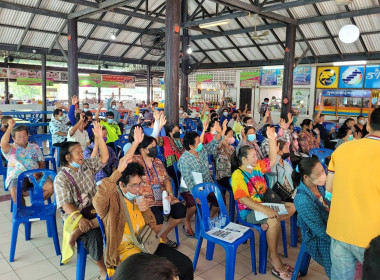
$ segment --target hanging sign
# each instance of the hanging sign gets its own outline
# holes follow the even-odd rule
[[[371,91],[369,90],[323,90],[322,92],[322,96],[327,97],[343,97],[362,98],[370,98],[371,96]]]
[[[277,84],[277,73],[278,73],[276,69],[272,69],[268,70],[261,70],[261,74],[260,83],[262,86],[276,86]]]
[[[99,74],[95,75],[85,76],[80,76],[78,77],[79,81],[79,86],[82,87],[98,87],[98,85],[101,81],[101,75]]]
[[[311,67],[297,67],[294,69],[293,76],[293,85],[310,85],[311,77]]]
[[[152,80],[152,83],[153,87],[160,87],[161,85],[160,78],[156,77],[155,76]]]
[[[211,74],[203,74],[201,75],[197,75],[197,83],[201,83],[205,82],[209,83],[213,81],[213,75]]]
[[[376,89],[374,88],[379,89],[380,87],[380,65],[370,65],[366,66],[365,82],[364,86],[365,88]]]
[[[41,86],[42,84],[42,79],[38,78],[17,78],[17,85],[21,85],[36,86]],[[53,86],[54,82],[50,80],[46,80],[46,85],[49,86]]]
[[[256,71],[246,72],[241,72],[240,75],[240,87],[243,88],[251,88],[260,83],[260,70],[254,70]]]
[[[343,66],[345,67],[340,67],[340,71],[339,88],[363,88],[364,78],[364,66]]]
[[[339,67],[318,67],[317,74],[317,82],[316,87],[319,88],[337,88],[338,86]]]

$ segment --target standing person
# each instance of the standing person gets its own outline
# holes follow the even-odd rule
[[[368,133],[366,126],[366,121],[364,116],[361,115],[357,117],[357,124],[355,125],[354,126],[356,134],[359,134],[359,132],[362,137],[365,137]]]
[[[143,100],[141,104],[138,106],[141,108],[146,108],[147,106],[145,102],[145,100]]]
[[[332,198],[329,218],[327,226],[327,234],[332,237],[331,245],[332,279],[336,280],[345,279],[353,279],[355,274],[355,266],[358,260],[363,264],[364,252],[371,240],[380,234],[380,221],[379,217],[380,209],[380,181],[375,178],[380,164],[380,109],[378,108],[372,112],[368,125],[369,135],[362,139],[348,142],[343,145],[332,154],[328,169],[329,170],[326,186],[327,191],[332,192]],[[365,228],[358,226],[365,221]]]
[[[299,134],[299,138],[298,142],[303,153],[308,154],[311,149],[320,147],[320,140],[321,142],[319,131],[317,127],[314,131],[317,135],[317,139],[312,132],[313,126],[312,120],[308,119],[304,119],[301,125],[302,130]]]
[[[49,129],[50,133],[52,136],[52,144],[58,146],[67,141],[67,135],[69,127],[67,126],[68,121],[67,117],[63,115],[63,113],[62,109],[55,109],[53,112],[53,117],[49,123]]]
[[[314,120],[313,127],[318,129],[320,133],[320,137],[322,144],[323,142],[324,147],[330,147],[329,138],[330,134],[334,133],[336,129],[332,128],[330,132],[326,130],[323,124],[325,120],[325,116],[322,113],[324,109],[324,107],[322,103],[319,105],[319,109],[317,113],[314,118]]]
[[[111,98],[107,99],[106,108],[107,112],[112,112],[114,115],[114,121],[117,123],[119,123],[120,119],[120,114],[116,108],[117,104],[115,100],[113,100],[114,96],[114,91]]]
[[[260,115],[260,120],[264,117],[266,112],[269,108],[269,98],[264,98],[264,101],[262,103],[259,111]]]
[[[324,186],[326,181],[326,174],[324,169],[318,159],[314,158],[304,158],[299,163],[295,171],[293,171],[292,177],[295,187],[297,187],[297,193],[294,199],[295,206],[298,213],[297,222],[301,229],[302,237],[302,242],[306,244],[307,251],[316,262],[323,266],[329,279],[331,279],[331,259],[330,255],[331,237],[326,233],[326,229],[330,208],[330,201],[325,198],[326,194]],[[348,280],[350,278],[344,278]]]
[[[72,219],[76,219],[82,210],[82,216],[79,221],[79,228],[75,229],[71,235],[70,240],[70,245],[73,246],[78,237],[83,242],[84,246],[97,265],[101,275],[104,279],[106,275],[106,269],[103,258],[103,242],[96,216],[92,217],[92,211],[90,210],[92,205],[92,200],[96,193],[95,174],[99,172],[107,163],[109,156],[107,147],[103,138],[102,129],[98,123],[94,123],[94,129],[95,141],[98,143],[100,155],[89,159],[84,159],[81,146],[76,142],[67,142],[62,145],[60,151],[60,158],[62,169],[57,175],[54,182],[54,190],[56,197],[57,209],[61,210],[62,219],[66,219],[73,213]]]

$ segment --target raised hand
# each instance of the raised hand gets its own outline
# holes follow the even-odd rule
[[[62,109],[63,107],[63,106],[60,102],[56,102],[55,105],[57,109]]]
[[[226,118],[223,122],[222,126],[224,133],[227,129],[227,123],[228,123]]]
[[[222,131],[221,127],[219,123],[220,122],[215,122],[214,126],[215,130],[217,133],[221,133]],[[223,123],[224,125],[224,122]]]
[[[269,118],[270,116],[270,111],[268,108],[265,113],[265,117]]]
[[[131,153],[127,153],[119,160],[119,164],[117,170],[121,173],[123,172],[130,162],[132,162],[132,157],[133,159],[134,154]]]
[[[324,110],[324,106],[322,102],[319,104],[319,111],[322,112]]]
[[[280,127],[285,130],[288,129],[289,125],[286,123],[285,119],[282,119],[281,117],[279,124]]]
[[[153,115],[155,120],[158,121],[159,121],[160,117],[160,112],[158,110],[154,110]]]
[[[95,137],[101,139],[99,138],[103,139],[102,127],[99,123],[95,121],[94,123],[93,121],[93,128],[92,130]]]
[[[162,127],[166,124],[167,120],[165,116],[163,115],[161,115],[160,118],[160,126]]]
[[[360,132],[358,132],[356,136],[356,139],[361,139],[362,137],[362,133]]]
[[[139,144],[143,141],[144,135],[143,131],[141,127],[135,127],[134,132],[134,143]]]
[[[80,114],[80,118],[79,122],[83,122],[84,120],[84,118],[85,114],[83,113]]]
[[[267,130],[267,138],[270,140],[275,140],[276,142],[276,135],[275,128],[273,127],[268,127]]]
[[[78,97],[75,95],[72,97],[72,105],[76,105],[79,101]]]
[[[203,121],[203,131],[206,131],[207,130],[209,125],[209,121],[205,121],[204,123]]]
[[[103,107],[104,103],[102,101],[98,104],[98,108],[101,109]]]
[[[9,130],[13,129],[14,125],[15,127],[16,121],[12,118],[8,120],[8,129],[11,129]]]
[[[293,123],[293,121],[294,117],[293,117],[292,113],[288,113],[287,115],[288,119],[288,124],[291,125],[289,124]]]

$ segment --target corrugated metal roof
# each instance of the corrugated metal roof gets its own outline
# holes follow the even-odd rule
[[[278,45],[275,45],[271,46],[260,46],[261,49],[269,59],[280,59],[284,57],[284,50]]]
[[[344,26],[348,24],[352,24],[349,18],[345,19],[343,19],[328,21],[326,21],[326,23],[330,31],[333,36],[337,36],[339,33],[340,29]]]
[[[39,15],[35,15],[35,16],[30,27],[34,29],[45,30],[50,31],[57,32],[59,31],[62,25],[65,21],[64,19],[48,17],[48,16]]]
[[[228,40],[223,37],[218,37],[210,39],[220,48],[228,47],[232,47],[233,46]]]
[[[379,2],[375,0],[361,0],[359,1],[352,1],[354,2],[350,4],[349,7],[350,10],[357,10],[364,9],[368,8],[377,7],[379,6]]]
[[[104,27],[98,26],[94,31],[91,37],[94,38],[110,40],[111,39],[111,35],[116,33],[118,30],[115,28]]]
[[[214,61],[215,62],[229,62],[226,59],[220,52],[216,51],[209,51],[211,52],[207,52],[207,53]]]
[[[54,11],[62,13],[70,13],[71,9],[73,8],[74,4],[64,1],[57,1],[47,0],[43,0],[41,3],[40,8],[43,9]]]
[[[0,9],[0,23],[3,24],[18,26],[25,27],[29,19],[32,15],[31,13],[23,12],[14,10],[6,9]]]
[[[363,32],[376,31],[380,31],[380,16],[378,15],[364,15],[366,16],[354,17],[354,19],[360,31]]]
[[[301,6],[293,8],[290,8],[290,11],[294,17],[300,19],[302,18],[313,17],[317,16],[317,13],[312,5],[308,5],[304,6]]]
[[[53,41],[55,37],[55,35],[53,34],[44,33],[42,32],[28,31],[23,41],[23,45],[37,47],[45,48],[49,48]]]
[[[321,13],[323,15],[332,14],[336,13],[345,12],[345,10],[344,6],[340,6],[336,5],[334,1],[323,1],[325,2],[317,3],[316,5]]]
[[[235,49],[231,49],[233,50],[225,50],[224,52],[231,60],[236,61],[243,61],[245,60],[243,56]]]
[[[201,39],[203,40],[197,40],[196,42],[200,47],[201,48],[204,50],[210,49],[214,49],[215,48],[211,43],[210,41],[206,39]]]
[[[373,52],[379,52],[380,50],[380,34],[374,34],[372,35],[364,35],[362,36],[363,40],[366,45],[368,49],[368,51]]]
[[[100,54],[106,46],[108,44],[105,42],[96,41],[92,40],[88,40],[83,47],[82,50],[83,53],[98,54]]]
[[[13,44],[17,45],[20,39],[23,32],[23,30],[19,29],[10,28],[6,27],[2,27],[4,28],[1,28],[0,37],[0,43],[9,44]]]
[[[125,31],[121,31],[118,36],[117,35],[116,41],[120,42],[131,43],[139,36],[139,34],[134,32]]]
[[[251,60],[265,60],[265,58],[264,57],[256,47],[253,47],[249,48],[244,48],[240,50]]]
[[[358,39],[356,42],[349,44],[343,43],[339,38],[335,38],[335,42],[336,42],[339,48],[343,54],[346,53],[348,54],[353,53],[360,52],[364,52],[363,46],[362,45]]]
[[[141,57],[146,52],[143,48],[139,47],[135,47],[131,49],[124,57],[129,58],[137,59]]]
[[[108,11],[105,15],[102,20],[107,22],[111,22],[117,24],[124,24],[124,22],[130,17],[125,15]]]
[[[322,23],[314,23],[312,24],[306,24],[300,25],[300,28],[304,34],[307,39],[316,38],[321,37],[328,36],[328,34]]]
[[[78,36],[86,36],[90,33],[91,29],[95,26],[93,24],[89,24],[81,22],[78,22],[77,28]],[[67,26],[66,24],[65,32],[67,33]]]
[[[114,56],[118,57],[122,55],[124,51],[129,47],[125,45],[115,44],[113,44],[109,46],[107,50],[104,54],[110,56]]]
[[[323,40],[309,40],[309,42],[313,49],[317,56],[318,55],[327,55],[336,54],[338,53],[331,40],[327,39]]]

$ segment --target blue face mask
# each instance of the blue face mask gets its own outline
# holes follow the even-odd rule
[[[268,102],[264,102],[264,104],[268,104]]]
[[[217,133],[217,131],[210,132],[214,135],[218,134]]]
[[[78,168],[82,165],[80,164],[79,164],[74,161],[73,160],[70,164],[71,166],[75,168]]]
[[[207,111],[206,110],[205,115],[209,115],[209,111]]]
[[[124,197],[131,201],[132,201],[138,197],[139,195],[137,194],[133,194],[129,192],[125,193],[123,193]]]
[[[249,134],[247,137],[248,141],[252,142],[256,140],[256,134]]]
[[[197,152],[201,151],[203,147],[203,143],[201,143],[197,146],[196,151]]]
[[[326,190],[325,193],[325,198],[330,201],[331,201],[332,197],[332,193],[331,193]]]
[[[111,124],[113,123],[113,119],[107,119],[107,121],[110,125]]]
[[[351,134],[348,138],[348,141],[350,141],[354,140],[354,136],[352,135]]]
[[[297,117],[294,117],[293,119],[293,123],[296,123],[297,119]]]
[[[83,111],[86,112],[90,109],[87,108],[83,108]]]
[[[228,112],[223,112],[223,114],[226,118],[228,116]]]

